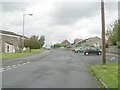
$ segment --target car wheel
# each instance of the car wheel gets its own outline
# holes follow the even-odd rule
[[[98,52],[97,55],[101,55],[101,52]]]
[[[101,52],[97,53],[100,55],[101,55]]]
[[[85,55],[86,55],[90,54],[86,52]]]

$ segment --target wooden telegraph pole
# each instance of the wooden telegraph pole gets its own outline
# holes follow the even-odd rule
[[[105,64],[106,62],[106,50],[105,37],[105,20],[104,7],[104,0],[101,0],[101,10],[102,24],[102,63]]]

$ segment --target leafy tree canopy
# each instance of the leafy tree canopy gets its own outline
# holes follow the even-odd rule
[[[39,36],[34,35],[29,38],[25,40],[25,47],[30,47],[32,49],[38,49],[43,47],[45,40],[45,38],[43,34],[39,39]]]

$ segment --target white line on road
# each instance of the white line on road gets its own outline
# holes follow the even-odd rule
[[[23,66],[21,64],[17,64],[19,66]]]
[[[5,68],[0,68],[0,70],[3,70]]]
[[[29,63],[31,62],[26,62]]]
[[[6,67],[8,68],[0,68],[0,72],[2,72],[6,70],[9,70],[13,68],[18,68],[16,67],[21,66],[29,63],[31,62],[28,62],[20,64],[9,66]]]
[[[116,57],[112,57],[111,60],[114,60],[115,58]]]
[[[13,69],[9,67],[10,68],[5,69],[8,70]]]
[[[12,65],[14,67],[17,65]]]
[[[25,63],[21,64],[23,65],[27,64]]]
[[[4,70],[0,70],[0,72],[6,71]]]

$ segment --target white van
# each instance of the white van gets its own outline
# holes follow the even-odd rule
[[[51,46],[50,45],[46,45],[45,48],[46,50],[50,50],[51,48]]]

